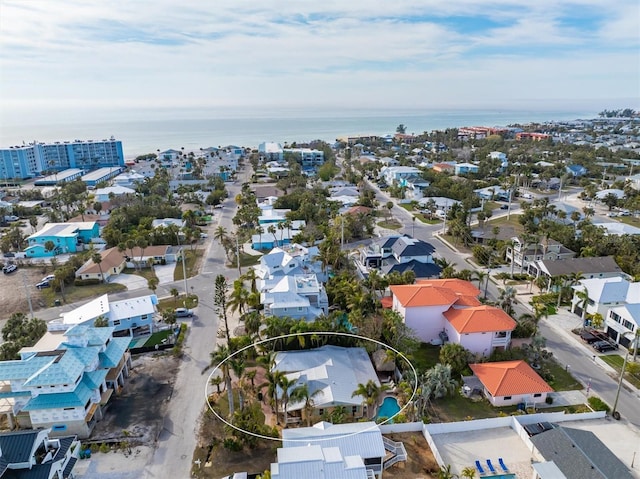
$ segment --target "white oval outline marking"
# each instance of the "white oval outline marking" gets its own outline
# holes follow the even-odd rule
[[[387,423],[404,411],[414,399],[417,393],[418,385],[418,377],[416,369],[413,365],[403,353],[388,345],[380,341],[350,333],[319,331],[292,333],[261,340],[253,343],[242,348],[228,356],[222,361],[216,365],[208,377],[205,387],[205,400],[209,409],[220,421],[239,432],[250,435],[257,438],[282,442],[285,440],[280,437],[271,437],[245,430],[234,425],[219,415],[212,406],[209,401],[208,392],[209,385],[214,373],[219,370],[221,365],[232,359],[235,356],[249,349],[265,343],[297,336],[324,335],[351,337],[372,342],[391,350],[404,360],[410,367],[413,373],[415,379],[415,383],[411,396],[404,406],[395,414],[379,424],[374,421],[374,425],[366,429],[354,433],[326,438],[314,438],[313,441],[321,442],[351,437],[374,429]],[[310,439],[287,439],[287,442],[296,443],[308,443]]]

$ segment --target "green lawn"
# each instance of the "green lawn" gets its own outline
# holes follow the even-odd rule
[[[616,370],[616,373],[619,375],[622,368],[624,362],[624,358],[622,356],[615,354],[611,355],[601,355],[600,358],[601,359]],[[632,384],[637,388],[640,388],[640,378],[627,372],[624,377],[628,381]]]
[[[403,226],[402,225],[401,223],[397,221],[392,219],[393,220],[385,220],[378,222],[378,226],[388,229],[399,229]]]
[[[172,297],[160,299],[157,308],[159,312],[167,308],[172,309],[180,307],[183,307],[186,298],[183,292],[175,299]],[[189,295],[192,299],[188,307],[192,308],[197,306],[198,301],[198,297],[194,293]]]
[[[544,368],[549,369],[555,380],[549,381],[549,385],[556,391],[578,390],[583,389],[583,385],[576,380],[569,371],[566,371],[565,368],[558,364],[555,360],[545,361]]]
[[[189,250],[185,249],[184,251],[186,260],[186,270],[187,278],[193,277],[198,274],[198,271],[204,252],[202,249]],[[174,281],[179,281],[184,279],[183,268],[182,264],[176,264],[174,271]]]
[[[162,344],[163,340],[173,335],[173,331],[170,329],[167,330],[161,331],[152,334],[144,345],[146,347],[154,346],[157,344]]]
[[[419,349],[409,358],[419,374],[420,373],[426,371],[436,365],[439,361],[439,357],[440,347],[431,345],[426,343],[421,343]]]
[[[118,292],[126,290],[126,286],[118,283],[105,283],[101,284],[80,286],[70,285],[65,286],[65,297],[66,303],[72,303],[90,298],[94,298],[105,294]],[[62,301],[62,296],[60,292],[54,292],[52,287],[43,291],[43,296],[49,306],[53,306],[56,299]]]
[[[253,255],[245,253],[240,253],[240,266],[242,267],[246,267],[255,265],[259,264],[261,256],[263,255]]]
[[[512,406],[501,408],[494,407],[485,399],[475,401],[467,398],[458,393],[453,396],[433,401],[433,407],[435,411],[435,415],[439,422],[448,422],[487,418],[500,416],[501,413],[509,415],[513,413],[517,410],[517,406]]]
[[[616,218],[620,221],[620,222],[634,226],[639,227],[640,227],[640,218],[639,218],[632,216],[624,216]]]

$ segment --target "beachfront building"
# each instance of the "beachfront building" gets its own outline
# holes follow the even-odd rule
[[[0,361],[0,386],[2,393],[0,412],[6,415],[11,425],[16,423],[22,428],[50,428],[53,436],[74,434],[82,438],[88,438],[95,425],[103,417],[103,408],[108,402],[114,392],[119,393],[124,385],[124,379],[129,375],[131,360],[128,350],[130,338],[112,338],[113,328],[107,327],[98,328],[79,325],[66,331],[47,332],[33,347],[23,348],[20,352],[20,360]]]
[[[28,178],[36,176],[46,170],[63,170],[71,168],[77,168],[83,170],[89,170],[104,167],[111,167],[124,166],[124,156],[121,142],[112,137],[111,139],[99,141],[90,140],[86,141],[79,140],[49,143],[34,142],[27,145],[9,147],[0,149],[0,176],[8,178]]]
[[[97,222],[94,221],[90,222],[60,223],[48,223],[39,231],[27,237],[28,246],[25,250],[27,258],[33,258],[53,256],[58,254],[75,253],[82,250],[84,244],[90,244],[92,240],[99,237],[99,227]],[[53,243],[53,249],[46,248]]]
[[[105,182],[118,175],[123,169],[123,167],[104,167],[92,171],[82,176],[81,179],[90,189],[95,188],[97,184]]]
[[[157,312],[158,299],[156,295],[149,295],[117,301],[110,301],[107,294],[105,294],[68,312],[62,313],[61,318],[53,320],[47,323],[49,331],[61,331],[68,330],[76,325],[93,326],[98,319],[104,319],[113,331],[114,336],[131,336],[139,334],[153,332],[153,323],[154,317]]]
[[[83,170],[76,168],[68,168],[70,169],[63,170],[42,178],[37,179],[34,183],[35,186],[57,186],[62,185],[67,182],[73,181],[80,178],[83,174]]]

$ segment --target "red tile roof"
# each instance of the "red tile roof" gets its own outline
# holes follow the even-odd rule
[[[449,278],[445,279],[421,279],[416,281],[416,284],[428,284],[441,287],[448,288],[461,295],[474,296],[478,296],[482,292],[471,283],[471,282],[455,278]]]
[[[493,397],[499,397],[517,395],[553,392],[553,390],[527,363],[521,360],[508,361],[474,364],[470,364],[470,367],[474,373]]]
[[[381,304],[383,308],[390,309],[392,308],[393,298],[392,296],[386,296],[382,298],[381,299]]]
[[[483,305],[469,308],[459,309],[450,309],[442,314],[460,334],[484,332],[511,331],[516,328],[516,322],[506,313],[502,310],[496,307]]]
[[[414,285],[395,285],[390,287],[393,294],[404,307],[434,306],[437,305],[453,305],[459,297],[456,293],[447,288],[437,287],[430,285],[412,284]]]

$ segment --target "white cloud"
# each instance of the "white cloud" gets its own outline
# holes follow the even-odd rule
[[[270,0],[258,2],[222,0],[209,4],[196,0],[96,1],[3,0],[0,9],[0,81],[5,109],[17,109],[28,104],[58,106],[70,103],[101,106],[128,105],[250,105],[257,104],[373,106],[463,105],[467,102],[504,105],[515,99],[637,97],[640,78],[637,51],[639,22],[637,2],[584,0],[559,5],[555,0],[540,0],[529,5],[517,0],[418,1],[339,0],[285,2]],[[588,11],[603,19],[597,31],[580,27],[579,21],[563,27],[562,16]],[[481,16],[486,28],[455,28],[460,16],[471,27],[473,16]],[[489,29],[492,20],[500,24]]]

